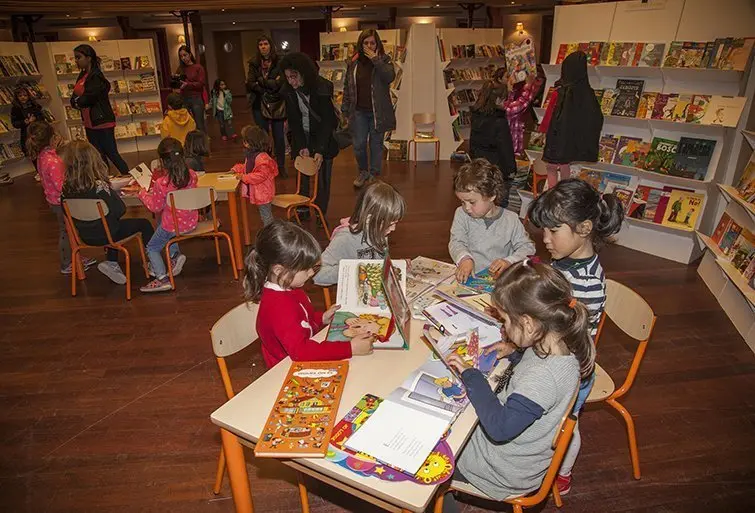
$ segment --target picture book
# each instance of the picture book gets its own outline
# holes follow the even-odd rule
[[[642,142],[642,138],[627,136],[620,136],[617,146],[617,149],[614,158],[613,163],[619,165],[629,165],[624,163],[625,161],[629,161],[630,158],[628,154],[625,159],[624,153],[631,152],[636,148],[636,143]],[[630,147],[630,142],[634,143]]]
[[[491,294],[495,284],[496,276],[487,268],[477,273],[471,274],[467,280],[462,284],[466,287],[481,293]]]
[[[704,117],[711,99],[711,95],[694,95],[688,109],[686,121],[692,123],[700,123]]]
[[[662,224],[665,216],[671,193],[674,188],[670,187],[663,187],[658,199],[657,205],[655,211],[655,216],[653,222],[658,224]]]
[[[130,57],[121,57],[120,60],[121,65],[121,69],[126,70],[130,70],[132,69],[131,65],[131,61]]]
[[[578,173],[577,178],[586,182],[590,185],[596,190],[600,192],[601,183],[602,179],[602,172],[598,170],[582,167]]]
[[[701,121],[701,124],[712,125],[719,125],[729,127],[735,127],[738,122],[746,101],[746,97],[718,96],[712,96],[706,112]]]
[[[645,210],[643,219],[652,222],[659,222],[655,220],[659,210],[659,204],[661,203],[661,199],[666,195],[666,202],[667,198],[668,192],[660,188],[648,187]],[[665,201],[664,203],[664,210],[665,208]]]
[[[651,188],[647,186],[639,185],[634,192],[629,208],[625,214],[628,217],[639,219],[644,219],[645,210],[647,204],[648,194]]]
[[[485,350],[491,343],[482,345],[479,338],[478,330],[475,328],[460,336],[456,335],[444,335],[429,325],[424,325],[423,336],[432,351],[429,361],[441,361],[446,365],[448,356],[454,354],[460,358],[469,366],[480,370],[486,377],[490,375],[497,363],[497,354],[493,351],[487,354]],[[447,365],[449,371],[456,376],[456,371]]]
[[[724,255],[728,257],[731,255],[731,251],[732,247],[737,239],[743,228],[733,220],[730,221],[728,228],[722,237],[720,242],[719,247]]]
[[[658,120],[663,119],[663,112],[667,102],[668,102],[669,95],[664,93],[658,93],[655,100],[651,116],[651,119],[655,119]]]
[[[392,316],[388,314],[362,313],[356,313],[340,310],[335,313],[329,326],[327,335],[325,339],[326,342],[350,342],[355,336],[363,334],[372,334],[375,338],[374,349],[404,349],[404,340],[396,333],[395,324]]]
[[[650,119],[652,115],[653,110],[658,93],[654,92],[646,92],[641,95],[640,100],[637,111],[636,117],[639,119]]]
[[[149,190],[151,185],[152,177],[152,170],[144,163],[142,163],[137,166],[129,171],[129,174],[134,178],[141,188],[145,190]]]
[[[747,269],[755,254],[755,237],[748,229],[743,229],[734,244],[729,254],[732,265],[736,270],[743,274]]]
[[[417,298],[454,275],[456,269],[455,265],[421,256],[414,258],[409,267],[407,279],[406,295],[407,301],[411,303]]]
[[[682,48],[679,60],[678,67],[691,68],[697,68],[701,67],[702,59],[705,51],[706,43],[704,42],[684,42]]]
[[[744,71],[748,63],[755,39],[755,38],[739,38],[733,39],[728,51],[722,58],[719,64],[719,68],[729,70]]]
[[[535,54],[535,49],[534,44],[531,38],[525,38],[519,43],[510,43],[505,46],[505,56],[507,69],[517,82],[524,80],[529,76],[535,76],[537,71],[536,68],[537,64]]]
[[[644,80],[640,80],[618,79],[616,85],[616,90],[617,94],[615,102],[610,115],[632,118],[636,116],[644,84]]]
[[[692,95],[688,94],[680,94],[678,96],[676,105],[672,114],[671,120],[677,122],[686,122],[687,120],[689,107],[692,101]]]
[[[739,181],[737,187],[737,191],[741,198],[748,202],[752,203],[755,199],[755,156],[747,164]]]
[[[561,43],[559,47],[555,64],[559,64],[563,62],[563,61],[567,55],[567,49],[568,45],[565,43]]]
[[[500,329],[501,323],[483,311],[480,305],[458,298],[437,288],[434,294],[442,301],[426,308],[424,312],[425,316],[432,325],[444,335],[462,336],[477,328],[481,345],[485,347],[500,340],[501,336]],[[490,296],[478,295],[465,298],[469,301],[480,297],[489,304]]]
[[[604,42],[601,47],[598,65],[607,65],[608,61],[609,53],[611,50],[611,42]]]
[[[630,151],[625,152],[623,158],[624,165],[635,168],[644,169],[646,159],[651,147],[651,142],[642,141],[638,143],[630,142]]]
[[[601,100],[601,111],[604,116],[611,115],[612,110],[613,110],[617,95],[617,91],[613,89],[608,89],[608,88],[604,90],[603,96]]]
[[[713,41],[706,42],[705,50],[703,54],[701,65],[702,68],[710,68],[710,64],[712,59],[715,54],[716,48],[716,43],[717,42]]]
[[[595,94],[597,102],[600,104],[602,103],[602,99],[605,91],[604,89],[594,89]]]
[[[672,121],[678,99],[679,94],[670,93],[668,97],[662,111],[662,120]]]
[[[674,160],[674,163],[670,169],[669,174],[686,178],[690,178],[698,180],[703,180],[707,174],[708,169],[716,144],[715,140],[702,139],[687,137],[681,137]]]
[[[657,67],[661,65],[665,48],[665,43],[645,43],[639,63],[639,67]]]
[[[752,258],[752,253],[749,260],[749,264],[743,272],[743,276],[749,283],[750,288],[755,288],[753,285],[753,279],[755,276],[755,258]]]
[[[630,207],[633,199],[634,191],[628,188],[618,186],[614,188],[612,193],[617,197],[622,204],[624,209],[624,212],[627,213],[630,211]]]
[[[617,42],[609,42],[609,48],[607,58],[605,65],[610,66],[618,66],[621,59],[621,55],[623,46],[623,43]]]
[[[390,256],[386,253],[383,266],[381,278],[387,304],[392,315],[398,332],[402,337],[404,341],[404,349],[408,349],[410,337],[411,311],[405,296],[405,278],[402,280],[399,275],[399,270],[392,262]],[[406,268],[401,276],[406,276]]]
[[[590,42],[588,48],[588,65],[597,66],[600,62],[600,58],[602,47],[605,43],[599,42]]]
[[[646,43],[639,42],[635,44],[631,61],[628,65],[634,67],[639,66],[640,60],[642,56],[643,50]]]
[[[708,68],[718,68],[719,66],[720,60],[723,54],[724,50],[727,46],[727,38],[717,38],[714,42],[714,47],[709,58],[707,65]]]
[[[387,313],[389,309],[382,284],[383,260],[360,260],[342,259],[339,264],[338,290],[336,303],[341,305],[342,309],[366,309],[375,313],[380,312]],[[392,263],[397,269],[402,290],[405,289],[406,277],[406,262],[402,260]]]
[[[654,137],[651,143],[650,150],[645,160],[644,169],[664,174],[668,174],[670,169],[673,165],[678,145],[678,141],[658,137]]]
[[[598,161],[605,163],[612,163],[618,144],[618,138],[610,134],[606,134],[601,136],[599,143],[599,154]]]
[[[722,239],[725,234],[728,230],[731,224],[732,220],[730,216],[724,211],[718,223],[716,228],[710,238],[718,245],[720,245]]]
[[[577,50],[583,52],[583,53],[587,53],[589,49],[589,42],[580,42],[579,44],[578,42],[578,46]]]
[[[679,67],[679,64],[682,51],[683,41],[672,41],[669,46],[669,48],[663,61],[663,67]]]
[[[302,457],[319,458],[326,456],[329,440],[335,422],[349,367],[348,361],[323,361],[321,362],[293,362],[285,379],[255,449],[255,456],[286,458]]]
[[[702,209],[705,195],[674,189],[671,193],[668,202],[668,206],[664,215],[662,223],[665,226],[670,226],[691,231],[694,230],[696,223]]]
[[[635,43],[627,42],[622,44],[620,57],[618,66],[630,66],[634,56],[635,48]]]
[[[544,96],[544,100],[542,106],[546,110],[548,106],[552,100],[555,95],[556,91],[557,90],[553,87],[549,87],[545,95]]]
[[[639,178],[632,175],[609,172],[601,172],[601,182],[598,191],[605,194],[609,194],[614,192],[615,188],[620,187],[633,190],[638,186]]]

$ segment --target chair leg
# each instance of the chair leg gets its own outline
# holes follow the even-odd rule
[[[606,403],[610,405],[619,412],[626,422],[627,433],[629,443],[630,455],[633,471],[633,477],[638,480],[641,479],[641,474],[640,469],[638,452],[634,422],[631,415],[623,405],[612,399],[607,399]]]
[[[225,454],[221,446],[221,450],[219,455],[218,462],[215,484],[213,490],[214,495],[218,495],[222,486],[222,483],[225,471]]]
[[[444,500],[445,494],[449,488],[440,486],[436,495],[435,502],[433,509],[433,513],[442,513],[443,511]]]
[[[86,274],[82,259],[80,255],[79,256],[75,261],[75,264],[78,269],[79,273],[78,274],[80,280],[82,280],[86,279]]]
[[[439,142],[435,142],[435,166],[437,167],[439,164],[440,144]]]
[[[127,300],[131,300],[131,276],[130,259],[130,255],[128,251],[123,247],[121,246],[117,248],[119,251],[124,253],[125,257],[125,263],[126,285],[126,296]]]
[[[232,269],[233,269],[234,277],[237,281],[239,279],[238,270],[236,264],[235,256],[233,251],[232,243],[230,237],[226,233],[222,232],[218,232],[218,235],[225,238],[229,246],[230,253],[231,257]]]
[[[555,480],[554,481],[552,487],[552,493],[555,505],[559,508],[563,507],[563,502],[561,497]]]
[[[175,282],[173,274],[172,263],[170,256],[170,251],[171,243],[168,243],[165,248],[165,256],[169,280],[171,284],[172,289],[175,290]]]
[[[516,513],[523,513],[523,509],[521,505],[519,504],[513,504],[513,512]]]
[[[327,287],[323,287],[323,291],[324,301],[325,310],[328,310],[332,305],[332,301],[329,288]]]
[[[309,208],[314,208],[314,209],[318,214],[322,222],[324,230],[326,234],[328,241],[330,238],[330,232],[327,223],[321,210],[316,204]]]
[[[251,235],[249,226],[248,209],[248,202],[242,197],[240,201],[241,207],[241,212],[244,241],[245,246],[251,245]]]
[[[143,269],[145,273],[145,277],[149,280],[148,260],[147,259],[145,249],[141,235],[142,234],[138,234],[137,238],[141,259]]]
[[[219,241],[217,237],[216,238],[215,236],[214,241],[216,252],[216,257],[218,266],[220,266],[222,263],[220,250]]]
[[[72,263],[71,267],[72,271],[71,278],[71,294],[74,298],[77,292],[76,289],[76,282],[78,278],[79,268],[78,263],[79,257],[79,253],[77,249],[74,249],[72,253]]]
[[[297,472],[298,487],[299,489],[301,505],[302,513],[310,513],[310,509],[307,489],[303,479],[305,478],[300,472]]]

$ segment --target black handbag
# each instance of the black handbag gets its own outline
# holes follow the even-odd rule
[[[266,92],[262,94],[261,101],[261,114],[266,119],[280,120],[286,118],[286,110],[285,101],[280,94]]]

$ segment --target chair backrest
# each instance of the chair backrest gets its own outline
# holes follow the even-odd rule
[[[109,212],[109,209],[107,205],[104,201],[97,199],[63,199],[64,204],[68,206],[68,210],[72,218],[81,221],[93,221],[101,219],[100,213],[100,209],[98,209],[98,204],[101,205],[102,210],[102,214],[106,216]]]
[[[434,124],[436,120],[436,117],[434,113],[414,113],[412,119],[415,125],[430,124]]]
[[[198,187],[190,189],[185,189],[169,192],[168,196],[171,206],[181,210],[194,210],[206,207],[210,205],[214,196],[214,189],[210,187]]]
[[[234,396],[224,359],[244,349],[258,339],[256,324],[259,305],[254,303],[242,303],[227,312],[214,324],[210,331],[213,349],[218,361],[227,395],[229,399]]]
[[[314,158],[308,157],[297,156],[294,163],[295,168],[301,173],[307,176],[312,176],[316,175],[318,171],[318,167],[315,162]]]

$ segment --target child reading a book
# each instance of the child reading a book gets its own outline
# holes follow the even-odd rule
[[[456,278],[459,283],[463,283],[473,274],[489,268],[491,274],[496,275],[511,265],[535,253],[535,247],[516,214],[499,206],[506,196],[503,177],[498,168],[484,159],[476,159],[458,168],[454,176],[454,187],[457,198],[463,203],[456,210],[452,224],[448,252],[457,266]]]
[[[275,178],[278,174],[278,167],[276,162],[269,154],[269,139],[267,133],[260,126],[247,125],[242,130],[242,139],[245,150],[245,161],[243,166],[238,164],[232,170],[237,173],[242,183],[242,197],[247,198],[252,204],[257,205],[263,226],[268,225],[274,220],[271,203],[275,193]]]
[[[198,130],[194,130],[187,133],[184,143],[184,153],[187,167],[195,171],[200,171],[204,172],[205,168],[203,159],[209,155],[209,139],[206,134]]]
[[[168,110],[160,126],[161,139],[172,138],[177,139],[183,146],[187,134],[192,131],[196,130],[196,123],[185,107],[181,95],[174,93],[170,93],[167,97]]]
[[[543,241],[552,258],[552,266],[561,272],[571,284],[574,297],[587,307],[589,314],[591,338],[596,336],[599,322],[605,307],[606,297],[605,274],[596,254],[609,239],[620,230],[624,216],[622,202],[613,194],[600,194],[585,181],[578,179],[567,179],[538,197],[529,207],[529,218],[534,225],[543,229]],[[577,426],[557,479],[557,485],[562,495],[570,491],[571,472],[581,445],[581,438]],[[580,384],[580,392],[573,410],[577,413],[581,410],[594,382],[594,375],[590,375]]]
[[[495,500],[502,500],[510,496],[527,494],[540,486],[554,452],[550,446],[577,389],[580,377],[591,376],[594,367],[595,351],[589,335],[589,317],[587,309],[572,296],[570,284],[563,275],[548,265],[535,263],[528,259],[508,267],[498,279],[492,296],[494,307],[502,318],[508,342],[491,346],[486,352],[497,350],[499,358],[509,357],[511,369],[506,371],[493,391],[484,375],[478,370],[468,366],[459,355],[449,355],[448,364],[459,371],[469,399],[481,421],[457,460],[455,479],[468,482]],[[443,512],[459,512],[452,494],[445,494]]]
[[[62,156],[65,167],[65,178],[62,189],[62,199],[98,199],[105,203],[108,211],[105,217],[112,239],[116,241],[123,239],[135,233],[140,232],[145,243],[149,242],[154,232],[152,225],[147,219],[137,218],[121,219],[126,211],[126,207],[118,192],[112,188],[108,176],[108,166],[103,160],[99,151],[87,141],[75,140],[67,144],[62,151]],[[101,246],[109,243],[101,220],[83,221],[74,219],[74,224],[82,241],[87,244]],[[106,248],[106,261],[98,263],[97,269],[115,283],[122,285],[128,280],[118,262],[119,252],[113,248]]]
[[[169,137],[161,141],[157,149],[160,160],[160,167],[153,172],[151,185],[148,191],[140,187],[138,194],[139,198],[150,211],[160,215],[160,220],[154,235],[147,244],[146,248],[151,268],[151,273],[156,278],[140,289],[142,293],[148,293],[173,290],[162,256],[162,252],[169,240],[175,237],[178,232],[185,234],[194,230],[198,222],[198,212],[194,210],[186,210],[176,209],[175,221],[167,194],[173,191],[196,188],[198,179],[196,173],[186,165],[183,147],[179,141]],[[181,254],[177,244],[172,244],[170,248],[171,267],[173,276],[179,275],[186,261],[186,256]],[[174,225],[177,219],[178,226]]]
[[[235,132],[233,126],[232,97],[231,91],[228,89],[224,80],[218,78],[215,81],[211,93],[210,104],[212,108],[213,117],[218,121],[221,135],[223,141],[227,141],[229,137],[235,141],[238,136]]]
[[[243,285],[247,301],[258,302],[259,308],[256,327],[262,344],[262,351],[266,367],[271,368],[289,355],[293,361],[337,360],[371,353],[375,335],[368,333],[357,334],[348,342],[315,342],[311,337],[330,322],[339,306],[335,305],[325,312],[316,312],[302,287],[315,275],[321,255],[320,246],[311,234],[290,222],[275,220],[258,232],[254,247],[245,258],[245,274]]]
[[[58,245],[61,273],[67,275],[72,273],[71,249],[65,222],[65,215],[61,206],[61,198],[63,183],[65,179],[65,164],[57,152],[62,142],[62,138],[58,135],[50,124],[44,121],[35,121],[29,125],[26,146],[26,152],[29,158],[37,161],[37,169],[40,176],[45,198],[57,218],[59,231]],[[92,258],[87,258],[82,260],[85,270],[98,262]]]
[[[403,218],[406,208],[404,199],[394,187],[377,179],[359,193],[351,218],[343,218],[340,225],[333,230],[330,243],[322,255],[322,265],[314,280],[316,285],[329,286],[337,283],[340,259],[382,259],[388,247],[388,235],[394,231],[398,222]]]

